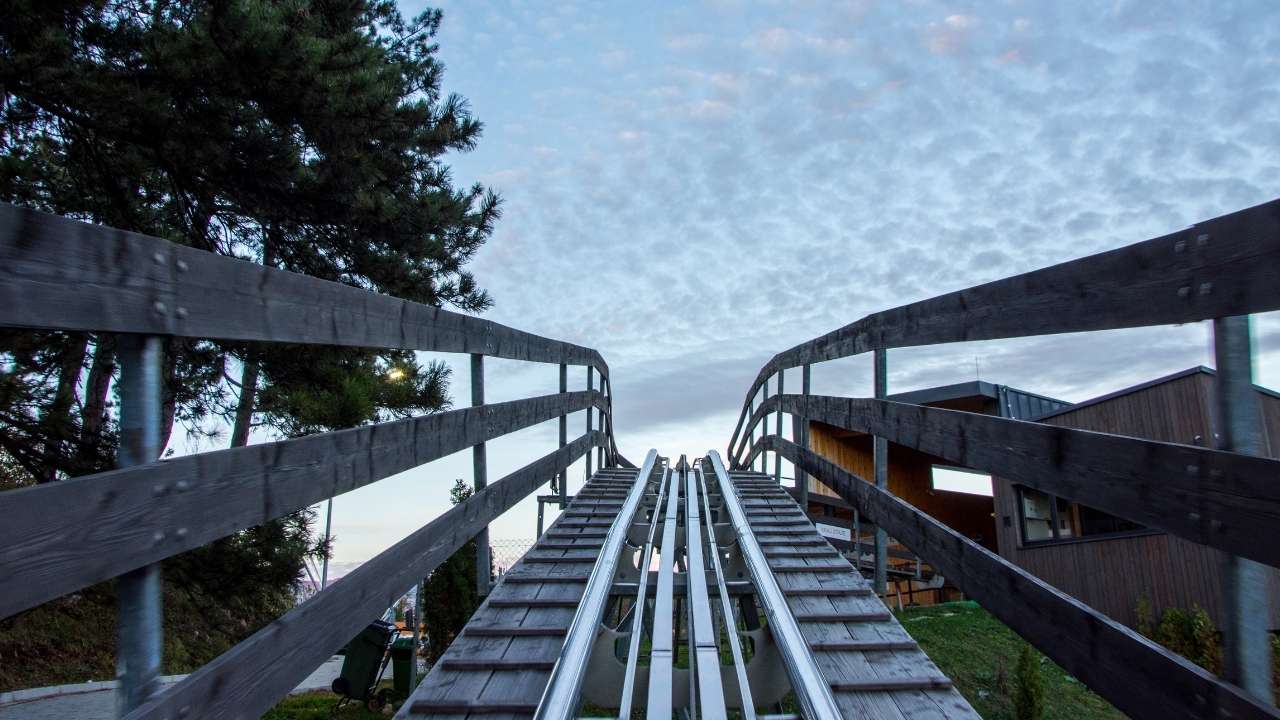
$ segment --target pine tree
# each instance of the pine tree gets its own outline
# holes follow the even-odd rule
[[[426,636],[426,661],[433,665],[444,653],[480,605],[476,580],[476,541],[472,538],[432,572],[424,582],[423,619]],[[450,492],[451,503],[455,505],[469,498],[474,491],[459,478]],[[491,561],[491,580],[494,575]]]
[[[1024,643],[1020,652],[1015,669],[1015,688],[1014,707],[1016,720],[1041,720],[1044,715],[1044,691],[1039,654],[1028,644]]]
[[[167,239],[193,247],[433,305],[480,312],[492,302],[465,268],[499,218],[499,198],[479,185],[456,187],[442,157],[474,148],[482,129],[461,97],[443,94],[435,40],[443,15],[435,9],[405,20],[392,0],[234,0],[8,1],[0,18],[0,200]],[[211,434],[210,420],[226,419],[232,446],[247,444],[253,426],[288,437],[448,408],[448,369],[437,363],[418,364],[411,352],[241,343],[171,338],[165,340],[163,430],[182,427],[191,435]],[[112,390],[119,369],[112,336],[95,333],[3,331],[0,335],[0,462],[8,487],[47,482],[112,468],[116,445]],[[168,576],[214,601],[230,603],[223,577],[243,576],[245,593],[271,596],[256,624],[271,618],[299,574],[304,555],[321,551],[310,535],[311,515],[302,511],[166,562]]]

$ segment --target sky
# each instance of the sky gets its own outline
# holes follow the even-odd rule
[[[672,457],[724,448],[756,371],[776,352],[879,310],[1154,237],[1280,196],[1280,5],[1261,2],[906,2],[502,3],[446,0],[439,43],[446,90],[465,96],[486,130],[475,151],[446,158],[458,183],[483,182],[503,195],[504,216],[471,267],[496,304],[484,316],[521,329],[597,348],[611,366],[618,443],[637,464],[651,446]],[[1210,328],[1201,324],[889,351],[890,393],[981,378],[1076,402],[1212,360]],[[454,478],[471,479],[469,450],[336,499],[333,523],[336,563],[365,560],[442,512]],[[556,392],[556,366],[488,360],[485,389],[490,402]],[[490,481],[555,448],[555,421],[489,444]],[[814,366],[814,393],[863,396],[871,394],[870,358],[860,356]],[[1255,318],[1256,379],[1280,388],[1280,317]],[[532,541],[534,504],[528,500],[494,523],[491,536],[502,543]],[[448,355],[457,405],[469,402],[468,359]],[[571,438],[586,428],[582,413],[570,418]],[[575,368],[570,386],[585,387],[585,369]],[[581,462],[571,474],[571,491],[584,479]],[[791,370],[786,387],[799,389],[799,371]],[[406,15],[424,6],[402,1]]]

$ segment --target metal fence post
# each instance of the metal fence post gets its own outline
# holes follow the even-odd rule
[[[596,467],[602,470],[605,466],[604,455],[605,446],[603,445],[596,448]],[[607,421],[607,416],[605,410],[600,410],[598,418],[599,429],[603,432],[605,429]],[[602,372],[600,384],[600,389],[606,400],[606,408],[608,395],[607,385],[608,385],[607,379]]]
[[[768,413],[762,414],[762,422],[761,426],[762,430],[761,435],[762,440],[768,436]],[[769,394],[769,381],[767,377],[763,382],[762,397],[762,405],[768,400]],[[767,473],[767,451],[762,451],[760,458],[761,463],[760,472]]]
[[[880,522],[876,522],[876,529],[874,537],[875,560],[873,586],[875,592],[882,595],[887,592],[887,581],[888,542],[887,535]],[[874,481],[878,488],[887,489],[888,457],[887,439],[876,436],[873,443],[874,465]],[[880,399],[887,397],[887,350],[880,349],[874,352],[874,377],[873,381],[875,398]]]
[[[141,705],[158,691],[163,649],[163,622],[161,564],[155,563],[119,576],[116,583],[118,609],[117,688],[117,711],[121,717]],[[152,336],[124,335],[118,342],[121,371],[120,386],[120,440],[117,463],[120,468],[156,462],[163,448],[160,433],[162,343],[160,338]],[[172,492],[172,488],[157,486],[157,494]],[[153,542],[164,542],[163,532],[157,532]]]
[[[490,564],[489,533],[487,525],[476,536],[476,573],[477,591],[481,598],[488,595],[490,581]],[[471,356],[471,399],[473,408],[485,405],[484,388],[484,354],[474,353]],[[487,459],[485,443],[481,442],[473,446],[473,470],[474,490],[478,492],[487,486]]]
[[[775,452],[774,474],[776,483],[781,485],[781,466],[782,458],[781,454]],[[782,408],[780,403],[775,417],[775,421],[778,437],[782,438],[784,434],[782,416]],[[778,375],[778,382],[777,393],[780,399],[784,392],[785,369],[780,369]]]
[[[1223,590],[1224,624],[1223,628],[1224,656],[1224,678],[1269,704],[1273,702],[1271,686],[1271,657],[1266,567],[1254,561],[1228,554],[1224,565]],[[1250,316],[1216,318],[1213,325],[1216,369],[1216,417],[1218,449],[1256,456],[1262,454],[1260,410],[1253,381]]]
[[[590,482],[593,471],[592,458],[592,451],[588,445],[588,449],[584,457],[586,476],[584,482]],[[593,407],[589,404],[586,410],[586,431],[589,436],[593,426]],[[587,391],[589,392],[594,389],[594,368],[588,365],[587,370]]]
[[[806,412],[801,415],[800,422],[801,433],[798,440],[803,447],[809,449],[810,422],[807,413],[807,405],[811,392],[811,364],[805,363],[802,370],[802,393],[805,399]],[[801,506],[807,515],[809,509],[808,494],[809,490],[808,474],[798,466],[795,466],[796,484]]]
[[[558,490],[560,498],[560,507],[562,511],[567,504],[567,494],[568,472],[566,467],[559,472],[558,479]],[[568,387],[568,365],[562,362],[559,367],[559,393],[567,393]],[[562,413],[559,417],[559,447],[564,448],[567,443],[567,415]]]

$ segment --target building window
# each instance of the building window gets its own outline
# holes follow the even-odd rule
[[[931,470],[932,490],[938,490],[987,496],[992,497],[992,480],[991,475],[963,468],[939,465],[932,465]]]
[[[1085,539],[1095,539],[1144,531],[1144,526],[1103,512],[1082,504],[1076,503],[1023,486],[1014,486],[1017,493],[1023,544],[1028,544]]]

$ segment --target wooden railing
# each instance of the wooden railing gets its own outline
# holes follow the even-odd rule
[[[1135,717],[1280,717],[1271,701],[1267,602],[1262,564],[1280,567],[1280,461],[1259,457],[1259,413],[1252,390],[1248,314],[1280,309],[1280,201],[1273,201],[1148,241],[874,314],[775,355],[761,370],[746,395],[727,453],[738,468],[775,453],[775,473],[784,457],[793,463],[802,489],[809,473],[934,567],[952,583],[1121,710]],[[886,454],[889,441],[1008,479],[1229,553],[1229,574],[1222,587],[1238,611],[1223,630],[1230,683],[1207,672],[1057,590],[892,495],[887,488]],[[1221,445],[1214,450],[887,401],[886,351],[891,348],[1200,321],[1214,319]],[[875,478],[862,479],[808,449],[806,435],[810,420],[875,436]],[[875,399],[813,396],[809,384],[810,364],[873,351]],[[803,393],[784,395],[783,370],[803,367]],[[783,412],[798,418],[796,443],[782,437]],[[883,554],[877,554],[876,583],[883,587]],[[769,380],[777,375],[777,394],[769,396]],[[767,426],[769,415],[777,416],[772,434]]]
[[[471,355],[473,407],[339,431],[157,461],[164,438],[138,439],[158,425],[136,416],[158,413],[157,353],[123,357],[121,465],[137,464],[107,472],[0,493],[0,619],[104,580],[120,577],[122,700],[128,718],[258,717],[414,585],[506,510],[559,474],[561,496],[566,495],[565,469],[585,455],[589,474],[593,448],[600,464],[625,464],[614,443],[608,366],[597,351],[513,329],[493,322],[169,243],[163,240],[0,204],[0,326],[224,340],[302,343],[463,353]],[[469,447],[475,455],[476,493],[164,692],[157,692],[160,646],[158,561]],[[483,403],[483,357],[560,364],[561,393],[495,404]],[[486,484],[484,442],[560,417],[560,447],[494,483]],[[566,367],[588,367],[587,391],[567,392]],[[571,441],[566,436],[565,416],[586,410],[587,432]],[[600,390],[592,388],[595,371],[600,373]]]

